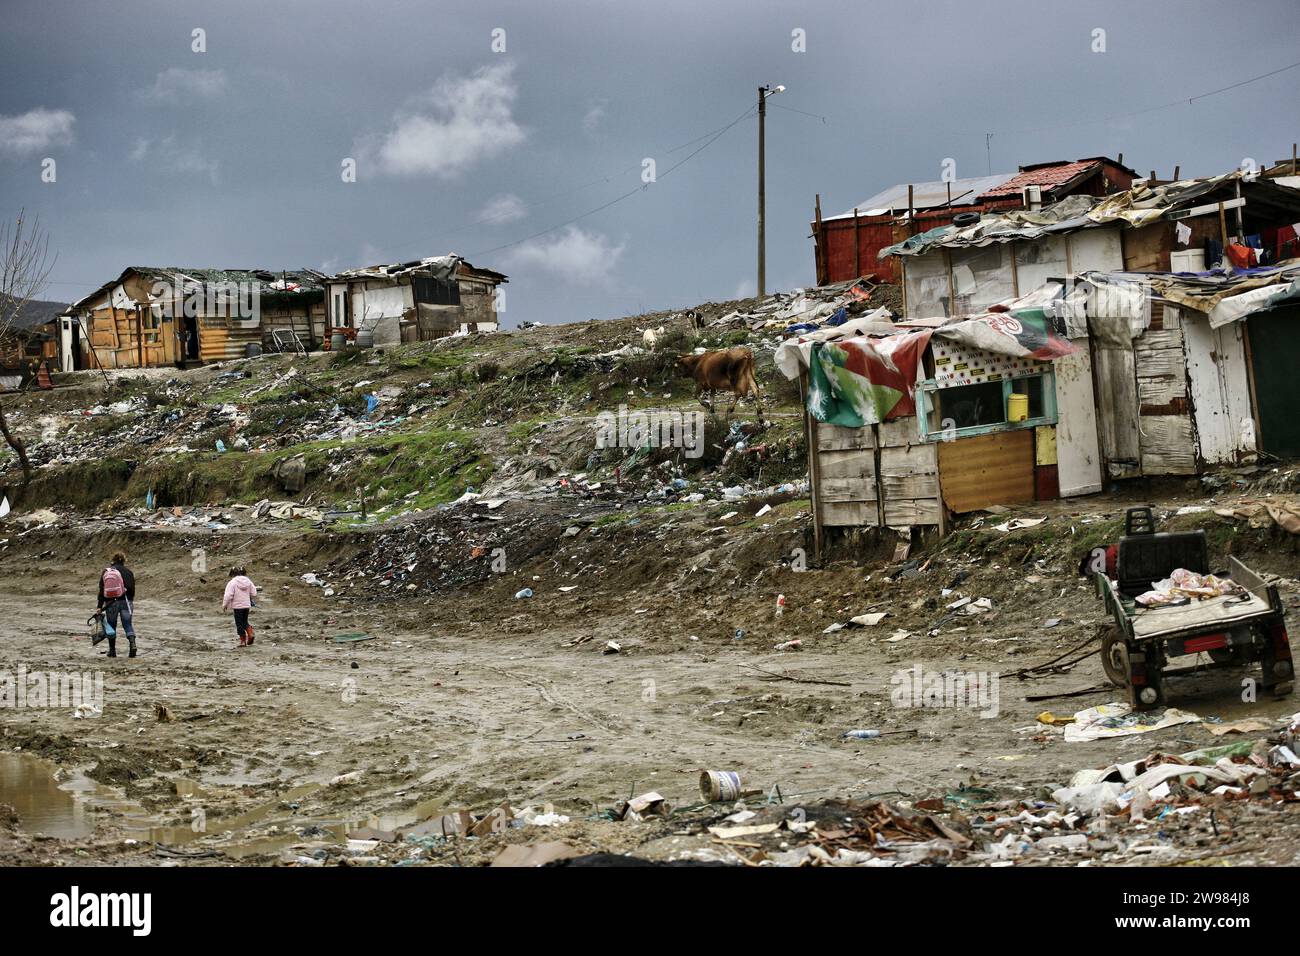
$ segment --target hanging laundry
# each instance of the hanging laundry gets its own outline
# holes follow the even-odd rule
[[[1255,252],[1249,246],[1237,243],[1230,243],[1225,248],[1225,254],[1233,266],[1239,269],[1249,268],[1256,264]]]
[[[1206,268],[1211,269],[1217,267],[1223,259],[1223,246],[1216,240],[1207,238],[1204,243]]]
[[[1188,245],[1191,239],[1191,231],[1190,226],[1181,222],[1175,223],[1177,242],[1182,245]]]

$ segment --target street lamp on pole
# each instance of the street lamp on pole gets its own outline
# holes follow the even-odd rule
[[[775,87],[762,86],[758,87],[758,118],[759,122],[758,159],[758,258],[757,295],[761,297],[765,295],[765,130],[766,100],[768,96],[785,91],[783,84]]]

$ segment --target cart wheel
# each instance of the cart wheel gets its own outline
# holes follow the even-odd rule
[[[1118,627],[1113,624],[1103,629],[1101,635],[1101,658],[1104,671],[1109,680],[1118,687],[1127,687],[1129,683],[1127,653],[1125,642]]]

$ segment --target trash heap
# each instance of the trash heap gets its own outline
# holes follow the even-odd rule
[[[888,285],[876,285],[863,278],[814,288],[775,293],[759,300],[747,308],[733,310],[707,323],[712,328],[746,329],[752,332],[773,331],[783,337],[840,325],[850,319],[882,307],[888,308],[896,314],[901,311],[897,287]]]

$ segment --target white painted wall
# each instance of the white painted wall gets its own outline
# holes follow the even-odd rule
[[[400,317],[413,307],[413,294],[410,284],[383,284],[367,282],[364,287],[360,285],[354,286],[352,294],[353,321],[356,328],[373,330],[375,344],[397,344],[401,342]]]
[[[1184,308],[1181,312],[1188,375],[1200,453],[1205,462],[1212,464],[1237,463],[1239,459],[1249,459],[1255,454],[1254,420],[1250,404],[1249,385],[1241,323],[1232,323],[1217,330],[1211,329],[1206,314]]]
[[[1073,272],[1078,273],[1090,271],[1123,271],[1124,267],[1119,227],[1099,227],[1081,230],[1068,236],[1069,242],[1070,265]]]
[[[60,368],[65,371],[71,371],[74,367],[74,356],[73,349],[78,336],[74,336],[74,330],[73,320],[67,317],[61,317],[58,324],[59,331]]]
[[[1019,295],[1025,295],[1041,287],[1051,278],[1063,278],[1069,271],[1067,259],[1067,236],[1043,237],[1035,242],[1022,242],[1013,244],[1016,261],[1016,281]]]

